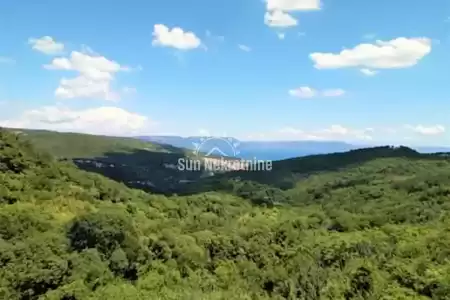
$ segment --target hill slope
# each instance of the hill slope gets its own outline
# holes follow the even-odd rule
[[[79,167],[87,171],[98,173],[130,186],[158,193],[173,193],[182,182],[195,180],[202,176],[204,172],[180,172],[176,167],[179,159],[193,157],[194,155],[192,151],[167,145],[161,145],[130,138],[102,136],[74,133],[64,133],[40,130],[8,129],[20,135],[32,143],[36,149],[47,152],[58,158],[71,160]]]
[[[68,158],[86,158],[101,157],[108,153],[132,153],[137,150],[146,150],[150,152],[177,153],[184,153],[183,149],[170,146],[171,145],[160,145],[131,138],[103,136],[75,133],[63,133],[43,130],[9,129],[15,132],[26,136],[33,144],[37,149],[50,153],[57,157]]]
[[[364,167],[364,165],[380,160],[379,165],[382,169],[384,161],[389,162],[393,161],[398,163],[402,162],[401,158],[413,161],[428,161],[432,160],[441,162],[446,161],[444,156],[432,154],[421,154],[407,147],[397,147],[386,146],[382,147],[359,149],[346,152],[328,154],[324,155],[313,155],[292,159],[277,161],[273,162],[271,170],[256,172],[251,170],[231,172],[213,177],[200,180],[187,186],[181,193],[188,194],[216,190],[226,191],[235,194],[245,184],[247,193],[254,194],[257,192],[258,196],[264,198],[266,203],[274,202],[278,203],[281,198],[285,202],[287,193],[285,192],[293,189],[311,176],[325,174],[331,172],[340,172],[343,174],[348,170],[358,169]],[[267,190],[272,196],[261,193],[261,190]],[[378,170],[368,170],[368,172],[378,172]],[[281,196],[276,200],[275,195]],[[254,189],[255,193],[249,193]]]
[[[239,197],[216,192],[180,197],[157,196],[134,190],[95,174],[85,172],[66,162],[59,162],[51,156],[37,151],[20,137],[0,130],[0,299],[44,299],[48,300],[91,299],[350,299],[449,299],[450,291],[449,228],[450,164],[448,160],[436,157],[383,157],[363,161],[348,158],[348,165],[338,170],[321,172],[298,180],[295,186],[281,191],[290,200],[274,208],[252,204]],[[261,192],[269,185],[260,184]]]

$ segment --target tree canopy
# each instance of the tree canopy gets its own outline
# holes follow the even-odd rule
[[[357,299],[450,299],[450,218],[450,161],[443,157],[420,155],[406,148],[396,149],[386,147],[285,161],[275,164],[273,173],[234,173],[203,180],[187,186],[185,192],[170,196],[146,193],[96,174],[81,170],[69,161],[62,161],[39,150],[25,137],[0,129],[0,299],[88,300],[105,299],[338,299],[346,300]]]

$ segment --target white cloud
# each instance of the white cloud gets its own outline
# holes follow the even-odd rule
[[[62,43],[56,42],[52,37],[48,36],[43,36],[45,37],[37,38],[29,38],[28,43],[33,47],[31,48],[35,50],[44,53],[44,54],[53,55],[62,53],[64,50],[64,44]]]
[[[55,58],[50,65],[45,66],[49,69],[70,70],[77,71],[82,75],[95,80],[111,79],[114,73],[122,70],[123,71],[128,69],[127,67],[123,67],[118,63],[114,61],[110,60],[103,56],[96,55],[96,56],[75,51],[74,50],[71,54],[70,58]]]
[[[0,126],[15,128],[23,128],[42,129],[85,133],[107,135],[120,135],[124,136],[129,135],[147,134],[155,129],[157,123],[151,121],[148,117],[127,111],[121,108],[108,106],[81,110],[73,110],[67,107],[51,106],[47,106],[37,109],[26,111],[16,119],[0,120]]]
[[[317,10],[321,8],[321,1],[319,0],[266,0],[267,6],[267,10],[269,11],[273,10],[290,11],[300,11]]]
[[[297,140],[333,141],[359,141],[363,140],[365,141],[372,140],[372,134],[374,131],[372,128],[356,129],[345,127],[341,125],[331,125],[330,127],[322,129],[312,130],[304,130],[291,127],[286,127],[272,132],[249,135],[242,139],[259,140],[276,140],[280,141]]]
[[[322,95],[325,97],[336,97],[343,96],[346,92],[342,89],[330,89],[322,91]]]
[[[77,77],[70,79],[62,78],[58,87],[55,92],[56,97],[65,99],[80,98],[91,98],[115,101],[120,98],[119,94],[113,91],[111,86],[114,79],[115,74],[120,71],[130,71],[130,67],[122,66],[117,62],[107,59],[106,57],[96,54],[73,51],[69,58],[56,58],[48,65],[43,66],[47,69],[52,70],[66,70],[75,71],[79,73]]]
[[[377,69],[405,68],[414,66],[423,58],[431,52],[431,40],[427,38],[407,38],[402,37],[388,41],[383,41],[379,40],[372,44],[360,44],[353,48],[343,50],[339,53],[323,53],[317,52],[310,54],[310,58],[314,61],[316,69],[329,69],[354,67]]]
[[[333,89],[317,90],[313,88],[305,86],[303,86],[296,89],[289,90],[289,94],[294,97],[303,98],[310,98],[322,96],[323,97],[337,97],[342,96],[346,93],[345,90],[341,89]]]
[[[113,92],[111,88],[111,84],[109,80],[95,80],[88,77],[83,76],[79,76],[72,79],[61,79],[59,87],[56,89],[55,94],[56,97],[64,99],[83,98],[95,98],[102,99],[110,101],[116,101],[120,99],[120,97],[117,93]]]
[[[321,0],[265,0],[266,3],[265,24],[271,27],[285,28],[289,27],[298,26],[298,21],[290,12],[304,11],[317,10],[321,9]],[[284,34],[279,34],[279,39],[284,39]]]
[[[15,60],[9,57],[1,56],[0,57],[0,64],[14,64],[15,62]]]
[[[311,98],[316,96],[317,95],[317,91],[309,87],[303,86],[305,87],[298,87],[300,88],[290,90],[289,93],[292,96],[302,98]]]
[[[443,125],[434,125],[430,126],[418,125],[414,126],[410,125],[405,125],[405,128],[414,132],[421,135],[425,135],[429,136],[438,135],[445,133],[446,129]]]
[[[377,74],[379,72],[370,69],[364,68],[363,68],[359,70],[361,71],[360,72],[367,76],[373,76]]]
[[[265,15],[264,20],[265,24],[271,27],[290,27],[295,26],[299,23],[298,22],[294,17],[287,13],[280,10],[275,10],[271,11],[267,11]]]
[[[286,33],[277,33],[277,35],[280,40],[284,40],[286,35],[284,34]]]
[[[353,128],[335,124],[326,128],[318,129],[301,129],[293,127],[286,127],[278,130],[248,135],[240,138],[243,140],[247,139],[254,140],[273,140],[277,141],[300,140],[333,141],[359,142],[379,140],[382,144],[388,141],[392,143],[397,143],[406,137],[410,140],[414,140],[419,141],[425,138],[436,138],[446,133],[446,127],[438,124],[426,126],[424,125],[401,125],[386,127],[368,128]]]
[[[243,51],[246,52],[250,52],[253,50],[248,46],[240,44],[239,46],[238,44],[238,48]]]
[[[181,28],[177,27],[170,29],[166,26],[162,24],[155,24],[154,27],[153,38],[153,42],[152,42],[154,46],[171,47],[182,50],[189,50],[197,48],[201,46],[201,40],[192,32],[186,32]]]

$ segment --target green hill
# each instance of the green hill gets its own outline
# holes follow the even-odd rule
[[[42,130],[8,129],[14,133],[20,135],[31,143],[37,149],[51,154],[60,159],[70,160],[83,170],[95,172],[130,186],[157,193],[171,194],[184,182],[195,180],[202,176],[204,172],[181,172],[176,168],[179,158],[185,158],[194,157],[193,151],[147,142],[132,138],[102,136],[74,133],[64,133]]]
[[[217,177],[222,185],[216,191],[180,196],[151,195],[139,190],[134,190],[100,175],[83,171],[70,162],[59,160],[34,148],[27,138],[0,129],[0,299],[90,300],[101,299],[318,299],[383,299],[450,299],[450,257],[448,247],[450,240],[450,162],[444,157],[418,155],[405,148],[383,148],[282,162],[280,169],[269,175],[247,173],[248,179],[230,174]],[[276,174],[297,176],[289,185],[269,184]],[[271,197],[277,201],[254,201]]]
[[[210,178],[201,179],[185,187],[181,194],[193,194],[201,192],[218,190],[251,199],[259,203],[265,203],[269,205],[279,204],[287,201],[291,203],[296,202],[291,196],[306,182],[310,182],[311,178],[329,178],[329,174],[338,174],[335,176],[361,176],[361,173],[367,176],[372,176],[376,174],[384,174],[388,176],[390,172],[399,172],[405,168],[401,164],[405,161],[427,166],[429,165],[433,168],[449,161],[446,157],[438,154],[421,154],[407,147],[397,147],[385,146],[380,147],[361,149],[346,152],[323,155],[314,155],[273,162],[271,170],[258,172],[252,171],[236,171],[223,174]],[[406,172],[416,172],[410,166]],[[390,171],[385,171],[388,166]]]
[[[177,153],[183,153],[183,149],[168,146],[164,146],[131,138],[103,136],[75,133],[65,133],[42,130],[14,129],[9,129],[15,133],[24,135],[29,140],[30,140],[37,149],[48,152],[56,157],[67,158],[87,158],[100,157],[104,156],[108,153],[132,153],[137,150],[145,150],[150,152]]]
[[[18,134],[28,141],[37,149],[51,154],[61,160],[69,160],[73,162],[80,168],[87,171],[97,173],[123,183],[132,188],[137,188],[150,192],[169,195],[183,191],[186,183],[197,181],[201,178],[209,176],[211,172],[205,169],[204,156],[195,154],[192,150],[178,148],[168,145],[162,145],[131,138],[103,136],[75,133],[66,133],[42,130],[16,129],[6,129],[14,134]],[[179,159],[200,161],[200,166],[198,170],[181,171],[178,166]],[[208,159],[221,159],[216,156],[209,156]],[[234,159],[223,158],[229,161]]]

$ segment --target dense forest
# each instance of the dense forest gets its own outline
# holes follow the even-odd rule
[[[421,155],[411,149],[386,147],[357,150],[345,153],[316,156],[278,162],[271,173],[254,173],[234,172],[199,180],[186,186],[185,191],[168,196],[131,189],[124,184],[95,173],[82,170],[69,160],[48,153],[26,135],[0,129],[0,299],[89,300],[104,299],[334,299],[350,300],[355,299],[450,299],[450,162],[446,157],[437,155]]]
[[[210,172],[204,170],[184,172],[180,172],[177,167],[179,159],[202,159],[203,155],[187,149],[178,148],[165,144],[152,143],[133,138],[102,136],[77,133],[63,133],[44,130],[8,129],[11,133],[19,135],[32,143],[37,150],[53,155],[56,159],[72,161],[79,168],[86,171],[97,173],[109,178],[123,183],[129,187],[136,188],[155,193],[169,195],[181,192],[185,190],[184,182],[196,181],[204,176],[208,176]],[[220,158],[212,155],[208,158]]]

